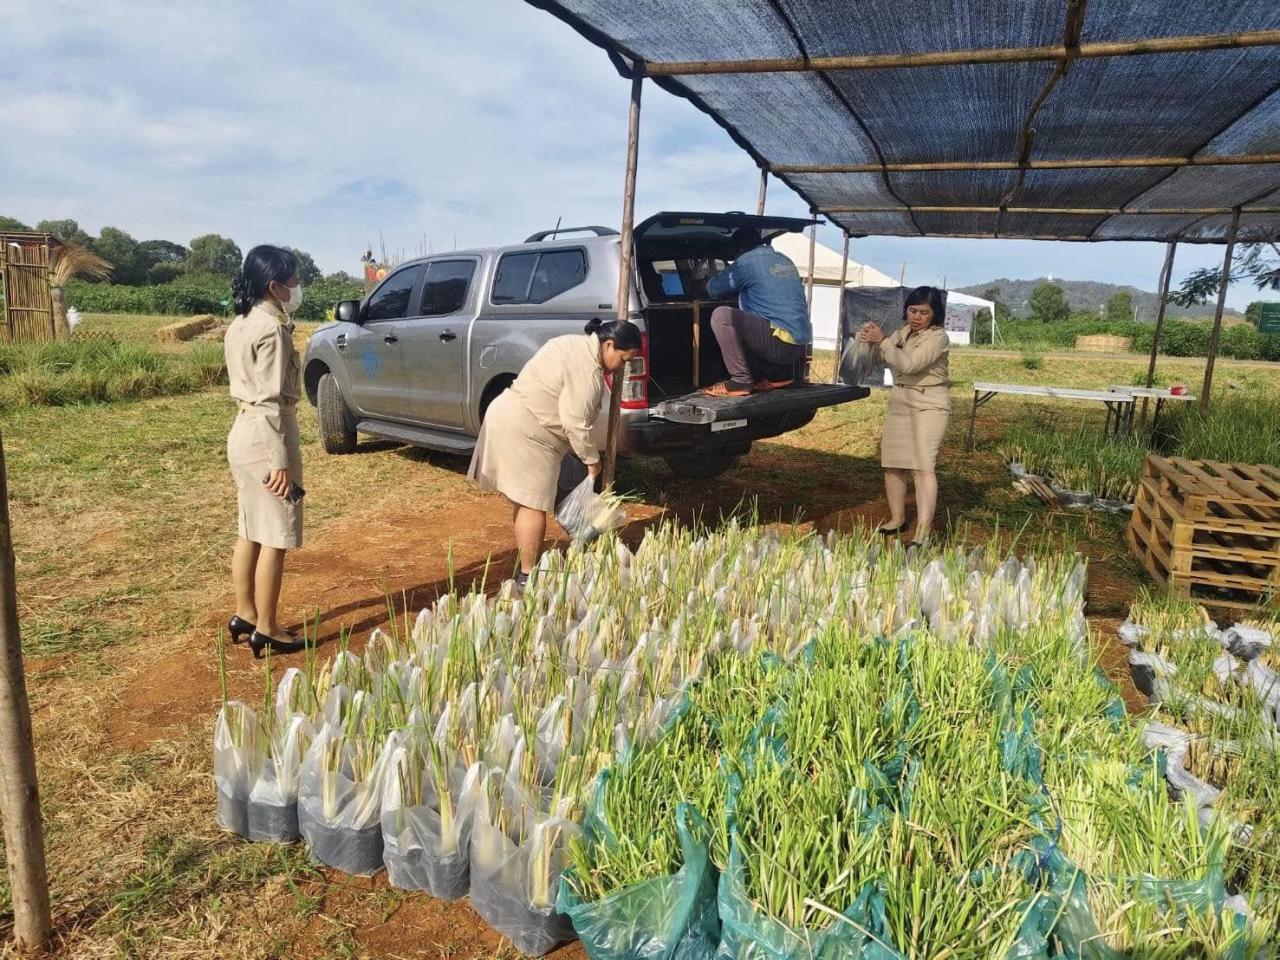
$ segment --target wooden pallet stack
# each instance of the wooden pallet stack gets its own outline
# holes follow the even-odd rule
[[[1276,466],[1231,464],[1152,456],[1145,463],[1128,532],[1129,545],[1148,571],[1159,583],[1171,585],[1177,595],[1196,599],[1206,605],[1240,611],[1254,611],[1259,604],[1275,603],[1280,594],[1280,470]]]

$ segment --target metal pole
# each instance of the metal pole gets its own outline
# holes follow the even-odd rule
[[[46,945],[52,933],[42,825],[29,703],[26,690],[17,607],[15,569],[2,438],[0,441],[0,669],[5,673],[0,688],[0,778],[4,836],[15,921],[15,944],[24,951],[38,951]]]
[[[763,216],[765,212],[768,182],[768,168],[762,168],[757,209],[757,216]]]
[[[1165,315],[1172,269],[1177,242],[1171,241],[1167,244],[1165,259],[1160,277],[1157,313],[1145,385],[1150,389],[1153,385],[1159,347]],[[1141,418],[1142,423],[1145,424],[1148,412],[1149,398],[1144,397]]]
[[[643,72],[637,64],[632,81],[629,114],[628,139],[620,245],[620,272],[617,299],[617,318],[624,321],[630,319],[633,263],[633,234],[636,178],[638,161],[638,145]],[[615,475],[620,416],[621,390],[625,371],[619,371],[612,378],[605,456],[602,470],[604,486],[612,485]]]
[[[1201,413],[1207,413],[1211,406],[1211,392],[1214,369],[1220,338],[1224,308],[1231,275],[1231,266],[1241,211],[1237,206],[1233,211],[1228,233],[1221,282],[1213,326],[1209,342],[1204,381],[1199,402]]]
[[[832,384],[839,384],[840,366],[844,351],[846,334],[843,307],[847,277],[850,236],[845,232],[843,241],[840,289],[837,307],[837,329],[836,348],[832,378]]]
[[[808,265],[808,273],[806,291],[806,301],[811,315],[812,313],[815,261],[816,257],[816,235],[817,225],[815,221],[810,228],[810,238]],[[816,210],[812,214],[816,218]]]

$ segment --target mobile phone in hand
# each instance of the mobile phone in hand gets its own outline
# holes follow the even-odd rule
[[[305,495],[305,491],[296,481],[292,481],[290,490],[287,495],[283,498],[285,502],[292,504],[300,503]],[[270,474],[262,480],[264,486],[270,482]]]

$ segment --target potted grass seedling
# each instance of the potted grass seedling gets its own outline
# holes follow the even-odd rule
[[[229,699],[226,662],[226,643],[224,634],[219,630],[217,641],[221,695],[222,703],[215,721],[213,744],[213,770],[217,796],[217,821],[222,828],[240,836],[249,837],[248,803],[251,790],[261,768],[263,755],[263,729],[256,712],[244,703]]]
[[[370,702],[364,691],[357,691],[338,723],[327,723],[319,730],[304,761],[300,776],[298,810],[300,831],[308,843],[313,859],[351,874],[369,875],[382,869],[381,801],[388,750],[394,746],[394,737],[388,737],[380,723],[376,705]]]
[[[391,885],[405,890],[423,890],[440,899],[453,900],[465,895],[469,888],[470,828],[483,770],[479,763],[465,770],[452,750],[423,730],[413,730],[398,739],[389,753],[381,816],[384,845],[383,857]]]

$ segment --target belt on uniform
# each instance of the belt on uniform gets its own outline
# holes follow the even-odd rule
[[[280,405],[275,409],[270,409],[238,400],[237,405],[240,413],[260,413],[264,414],[275,413],[284,417],[296,417],[296,405]]]

